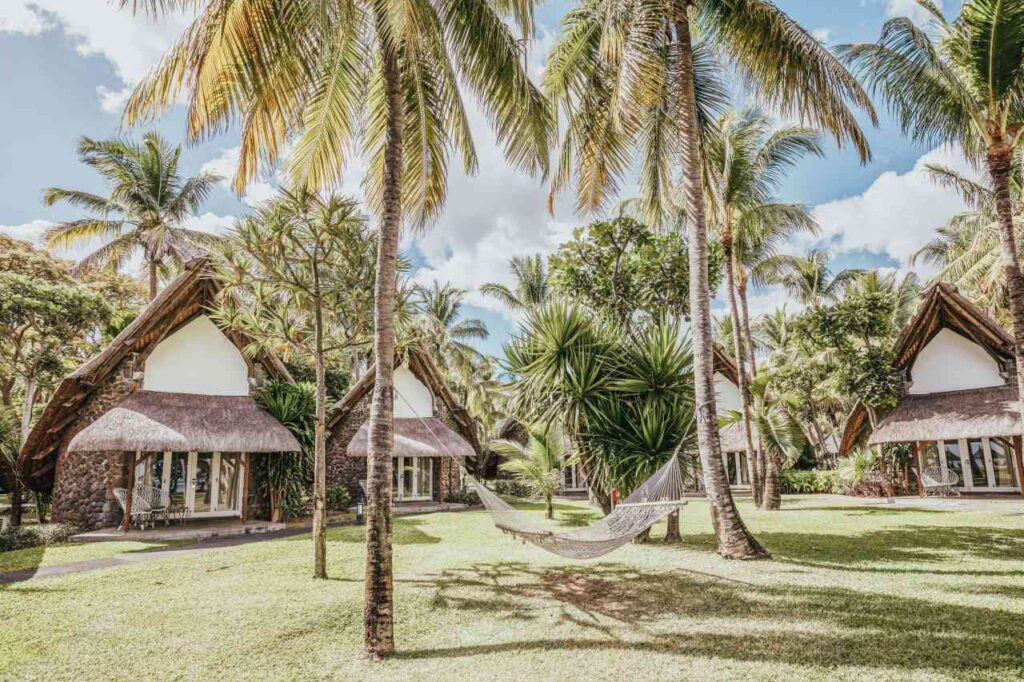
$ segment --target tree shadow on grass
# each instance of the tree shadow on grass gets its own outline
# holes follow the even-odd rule
[[[577,567],[532,567],[524,563],[498,562],[445,572],[421,582],[436,590],[434,604],[440,608],[483,611],[486,603],[491,618],[535,619],[555,607],[563,624],[590,631],[590,636],[519,641],[400,652],[398,658],[412,659],[540,650],[639,650],[680,655],[796,665],[867,666],[884,670],[933,670],[940,673],[1014,670],[1024,665],[1019,614],[993,609],[950,605],[904,596],[875,594],[833,587],[756,585],[683,570],[658,573],[607,563]]]

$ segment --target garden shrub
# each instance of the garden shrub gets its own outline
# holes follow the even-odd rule
[[[344,511],[351,505],[352,497],[348,488],[342,485],[333,485],[326,488],[326,505],[328,510],[333,511]]]
[[[447,499],[448,503],[463,504],[470,506],[477,506],[482,504],[479,496],[476,491],[469,488],[464,488],[460,490],[448,493]]]
[[[842,492],[842,488],[840,484],[838,475],[835,470],[803,470],[790,469],[780,472],[780,485],[784,494],[814,494],[818,493],[835,494]]]
[[[503,479],[495,479],[490,486],[498,495],[503,495],[524,498],[531,498],[531,492],[527,486],[521,482],[515,479]]]
[[[44,524],[38,525],[22,526],[11,528],[4,532],[0,532],[0,551],[10,551],[32,547],[68,542],[71,536],[79,532],[79,528],[72,524]]]

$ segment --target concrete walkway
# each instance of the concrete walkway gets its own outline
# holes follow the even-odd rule
[[[33,579],[54,577],[96,570],[124,564],[141,563],[194,554],[261,541],[277,539],[304,534],[310,532],[310,527],[295,527],[284,530],[254,534],[215,538],[167,549],[139,552],[49,566],[42,566],[5,573],[0,573],[0,585],[9,585]]]

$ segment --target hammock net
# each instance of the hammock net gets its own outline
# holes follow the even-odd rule
[[[536,515],[517,509],[470,476],[470,485],[492,517],[496,526],[503,531],[554,554],[573,559],[588,559],[603,556],[625,545],[658,522],[685,505],[683,475],[679,464],[678,448],[671,458],[622,502],[616,506],[610,514],[588,526],[557,532],[548,527],[535,525]],[[464,478],[467,474],[460,460],[450,452],[428,421],[422,420],[441,452],[445,453],[459,466]]]

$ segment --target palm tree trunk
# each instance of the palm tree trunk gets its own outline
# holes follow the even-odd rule
[[[727,214],[724,218],[724,232],[722,240],[724,261],[726,265],[726,287],[729,301],[733,332],[734,349],[738,368],[738,386],[741,398],[742,426],[746,450],[748,474],[755,503],[761,505],[761,487],[755,460],[756,452],[753,443],[751,420],[751,396],[746,366],[746,343],[743,336],[737,297],[736,268],[731,221]]]
[[[1019,396],[1024,397],[1024,278],[1021,271],[1013,223],[1013,211],[1010,193],[1009,179],[1012,171],[1012,161],[1013,149],[1007,143],[990,146],[987,156],[987,163],[992,182],[996,202],[1003,266],[1013,323],[1012,327],[1014,339],[1017,381]],[[1024,428],[1024,399],[1021,403],[1022,428]]]
[[[554,519],[554,513],[553,500],[551,495],[545,496],[546,518],[549,519]]]
[[[761,508],[767,511],[772,511],[779,510],[781,506],[781,489],[779,481],[779,463],[775,455],[771,453],[764,453],[765,470],[764,481],[764,490]]]
[[[378,238],[378,255],[375,286],[375,381],[370,410],[367,489],[364,630],[364,647],[370,659],[379,660],[394,653],[393,614],[392,535],[391,523],[393,431],[393,375],[396,339],[394,320],[396,299],[397,253],[402,217],[401,193],[403,158],[403,106],[397,57],[388,40],[382,39],[381,60],[387,107],[383,189],[383,217]]]
[[[314,507],[312,532],[314,551],[314,579],[327,579],[326,560],[326,464],[326,387],[323,339],[323,301],[318,297],[314,303],[316,399],[314,458]],[[313,264],[315,286],[319,291],[319,277],[318,264]]]
[[[149,299],[151,301],[156,298],[158,291],[157,263],[152,260],[148,260]]]
[[[751,377],[756,379],[758,375],[756,357],[751,329],[747,293],[747,281],[745,273],[740,271],[737,286],[739,296],[742,325],[742,332],[747,350],[747,356],[750,360]],[[759,436],[759,440],[754,459],[754,464],[757,475],[758,486],[752,486],[752,490],[759,490],[755,495],[755,503],[759,496],[763,501],[763,487],[766,469],[763,442]]]
[[[667,527],[665,539],[665,544],[677,544],[682,542],[682,538],[680,530],[679,517],[679,511],[673,511],[667,518]]]
[[[695,78],[688,12],[691,2],[685,2],[682,15],[675,21],[676,38],[679,43],[679,71],[681,80],[678,124],[683,158],[687,206],[691,229],[689,241],[689,286],[693,343],[697,433],[704,480],[720,554],[727,558],[747,559],[768,558],[769,554],[750,534],[740,516],[733,500],[720,448],[713,381],[713,358],[708,280],[708,243],[696,111]]]

